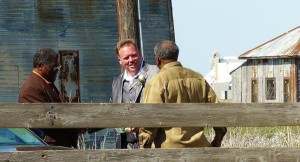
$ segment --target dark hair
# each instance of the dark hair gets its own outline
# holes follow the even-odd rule
[[[160,42],[155,45],[154,52],[157,57],[161,59],[172,60],[173,60],[177,61],[179,53],[179,49],[177,45],[172,41],[168,40],[165,40]]]
[[[54,49],[48,48],[41,48],[37,50],[33,57],[33,68],[39,67],[38,66],[40,63],[49,64],[53,61],[52,60],[57,58],[58,57],[58,53],[53,50]]]
[[[136,49],[137,51],[138,49],[138,47],[136,42],[134,41],[136,40],[130,39],[124,39],[126,40],[122,40],[117,43],[116,48],[116,54],[119,55],[118,51],[124,46],[129,44],[133,45]]]

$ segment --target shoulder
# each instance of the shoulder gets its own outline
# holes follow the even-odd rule
[[[44,84],[43,84],[44,82],[40,77],[32,73],[33,74],[30,74],[23,84],[22,87],[22,89],[26,89],[37,88],[42,88]]]
[[[118,83],[122,82],[123,78],[123,74],[121,74],[115,77],[114,78],[112,82],[112,86],[114,87],[118,85],[116,84],[120,84]]]
[[[145,64],[143,68],[146,70],[150,71],[154,71],[158,72],[159,70],[159,68],[155,65],[150,64],[146,63]]]
[[[45,92],[45,85],[46,83],[40,78],[36,75],[35,74],[31,74],[28,78],[24,83],[21,88],[19,92],[19,102],[22,103],[38,102],[37,98],[40,98]]]
[[[155,65],[150,65],[152,64],[145,63],[144,67],[143,68],[143,69],[147,74],[150,78],[155,74],[159,72],[159,68]]]
[[[182,71],[186,71],[184,72],[191,76],[195,78],[201,79],[205,79],[204,78],[200,73],[188,68],[183,68],[185,67],[181,68],[184,70]]]

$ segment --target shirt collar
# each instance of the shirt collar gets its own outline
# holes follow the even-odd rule
[[[35,74],[45,81],[47,84],[51,84],[52,83],[48,81],[43,77],[39,74],[37,72],[33,71],[34,75]]]
[[[128,74],[127,70],[125,69],[123,77],[123,82],[125,80],[130,82],[131,85],[133,81],[133,80],[139,76],[142,68],[144,64],[144,61],[142,61],[141,65],[137,73],[135,73],[137,74],[133,76],[133,77],[129,75]]]

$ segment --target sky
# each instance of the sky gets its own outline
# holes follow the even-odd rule
[[[290,30],[300,26],[300,0],[172,0],[173,15],[175,32],[175,40],[180,50],[179,59],[183,66],[194,70],[201,73],[204,77],[210,70],[210,61],[212,58],[215,51],[219,52],[221,58],[232,56],[238,56],[245,52],[282,34]]]

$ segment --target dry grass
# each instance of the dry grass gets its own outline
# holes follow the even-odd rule
[[[299,126],[292,126],[290,127],[244,127],[228,128],[228,131],[224,138],[222,143],[222,147],[234,148],[253,147],[299,147],[300,145],[300,131]],[[214,136],[214,132],[213,129],[208,129],[210,130],[205,132],[208,139],[212,140]]]

